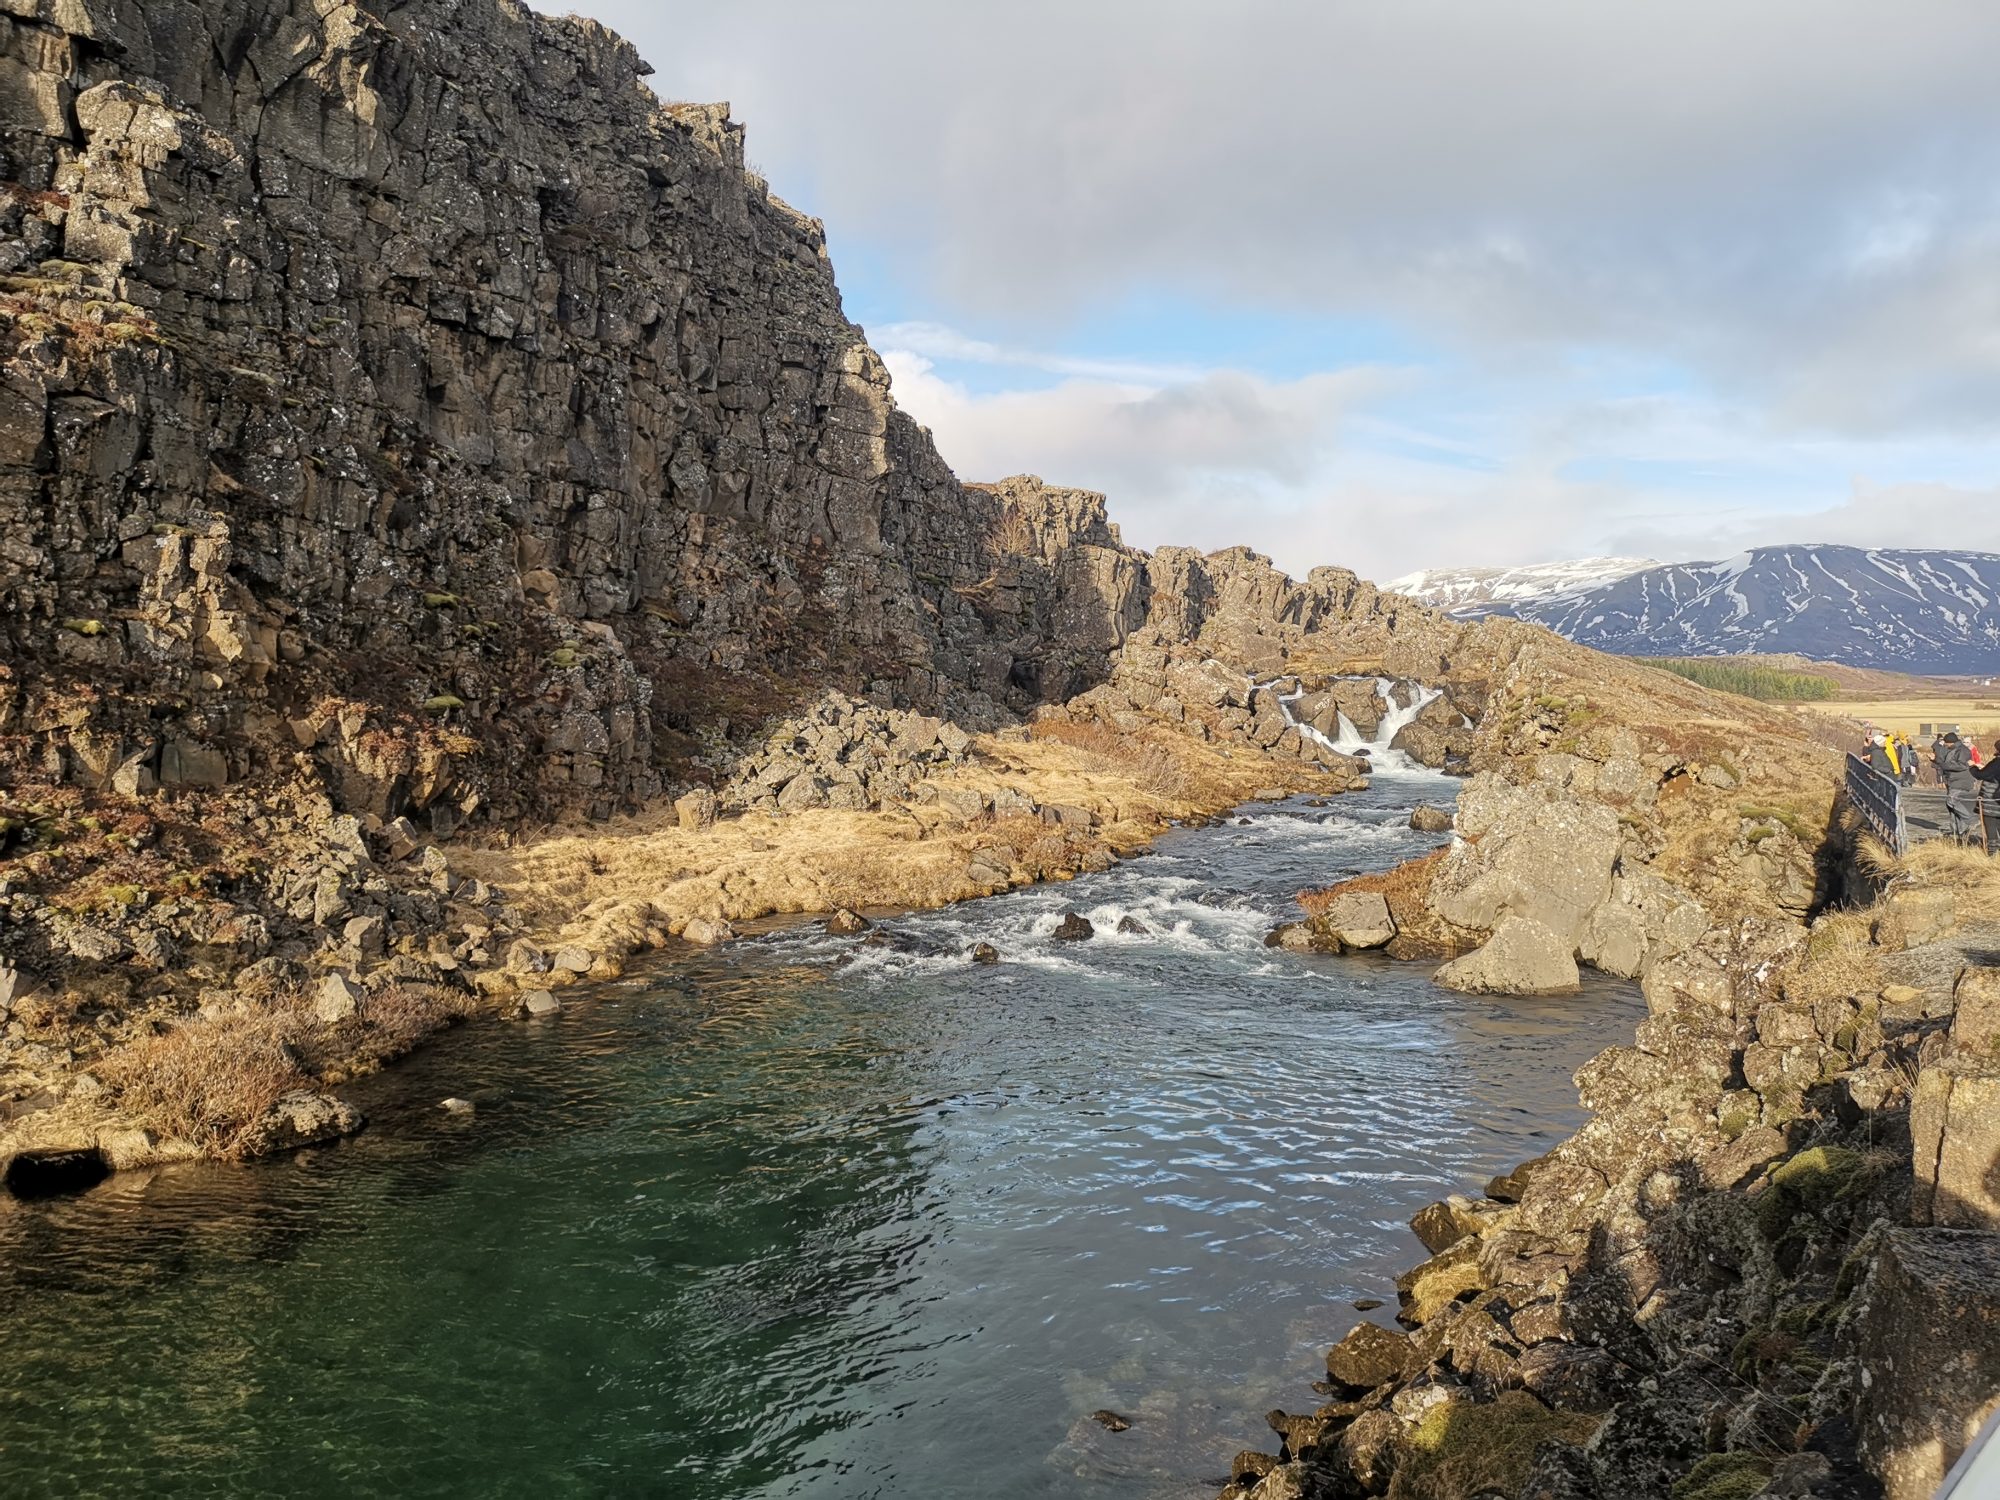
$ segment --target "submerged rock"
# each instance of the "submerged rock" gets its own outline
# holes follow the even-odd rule
[[[1132,1424],[1130,1420],[1107,1409],[1100,1409],[1091,1413],[1091,1418],[1111,1432],[1120,1432],[1128,1430]]]
[[[238,1145],[245,1156],[261,1156],[335,1139],[359,1130],[366,1121],[361,1112],[338,1097],[303,1088],[281,1096],[247,1132]]]
[[[732,925],[726,920],[696,917],[688,922],[681,934],[684,941],[697,946],[713,946],[734,938],[736,934]]]

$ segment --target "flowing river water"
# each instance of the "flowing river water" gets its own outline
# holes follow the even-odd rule
[[[875,947],[798,926],[628,977],[541,1023],[470,1026],[353,1092],[374,1123],[345,1144],[247,1168],[195,1165],[117,1177],[79,1197],[0,1208],[0,1493],[768,1497],[1189,1497],[1213,1492],[1238,1448],[1273,1446],[1264,1411],[1308,1408],[1320,1355],[1354,1321],[1353,1298],[1394,1299],[1393,1275],[1423,1255],[1406,1221],[1423,1204],[1546,1148],[1579,1120],[1569,1073],[1591,1053],[1630,1036],[1640,1008],[1629,987],[1599,984],[1561,1000],[1475,999],[1436,990],[1425,966],[1269,950],[1261,939],[1300,888],[1393,863],[1436,842],[1406,828],[1410,804],[1452,795],[1443,777],[1384,771],[1364,793],[1246,810],[1247,822],[1180,832],[1108,873],[888,922],[898,942]],[[1097,924],[1095,941],[1058,946],[1048,934],[1070,908]],[[961,955],[980,939],[1002,951],[999,966],[970,966]],[[438,1109],[447,1094],[476,1102],[469,1118]],[[1116,1433],[1091,1418],[1101,1408],[1131,1421]],[[1151,934],[1115,932],[1129,914]]]

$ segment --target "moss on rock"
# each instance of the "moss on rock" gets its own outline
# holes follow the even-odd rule
[[[1674,1483],[1671,1492],[1673,1500],[1745,1500],[1761,1491],[1769,1480],[1773,1466],[1769,1460],[1744,1452],[1708,1454],[1686,1475]]]
[[[1551,1411],[1525,1392],[1512,1391],[1487,1404],[1448,1402],[1431,1409],[1412,1430],[1389,1493],[1391,1500],[1468,1500],[1474,1496],[1495,1493],[1517,1495],[1526,1479],[1538,1449],[1550,1441],[1580,1446],[1602,1421],[1599,1416]]]

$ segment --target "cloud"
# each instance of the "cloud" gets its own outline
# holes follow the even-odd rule
[[[943,327],[925,326],[917,350],[882,341],[897,401],[931,429],[940,451],[964,477],[990,480],[1021,471],[1106,492],[1127,538],[1139,545],[1252,546],[1296,574],[1333,561],[1380,580],[1420,566],[1463,562],[1520,563],[1610,553],[1679,559],[1724,557],[1751,545],[1806,540],[2000,549],[2000,492],[1938,482],[1883,484],[1860,476],[1869,460],[1914,466],[1921,452],[1798,438],[1770,430],[1757,416],[1697,395],[1557,399],[1541,387],[1518,394],[1523,411],[1491,413],[1474,442],[1381,415],[1377,408],[1438,399],[1435,372],[1359,365],[1279,382],[1236,371],[1116,365],[1150,379],[1064,378],[1052,384],[979,391],[947,372],[954,363],[1043,372],[1065,362],[1027,350],[995,350]],[[1494,435],[1519,430],[1530,436],[1511,453]]]
[[[636,35],[668,92],[733,98],[758,158],[843,237],[882,248],[919,297],[958,310],[958,322],[1052,324],[1141,282],[1235,303],[1396,313],[1492,358],[1516,358],[1525,344],[1603,343],[1670,351],[1806,423],[1965,425],[1989,410],[2000,350],[1971,326],[2000,296],[2000,91],[1991,87],[1991,58],[2000,55],[2000,8],[1937,0],[1886,7],[1871,0],[1689,0],[1667,7],[1606,6],[1599,0],[1413,0],[1405,5],[1157,2],[942,6],[922,0],[695,8],[599,0],[595,12]]]
[[[1608,551],[1714,558],[1758,541],[1844,539],[1879,544],[1998,547],[2000,363],[2000,8],[1953,0],[1685,0],[1667,7],[1556,0],[1293,4],[1291,0],[1017,0],[1008,6],[773,0],[754,6],[583,0],[646,53],[663,96],[732,100],[754,158],[783,194],[827,221],[835,264],[867,286],[868,315],[904,402],[968,478],[1025,470],[1105,490],[1134,541],[1254,544],[1294,570],[1338,560],[1379,578],[1427,564],[1530,561]],[[1304,335],[1267,364],[1227,341],[1230,326],[1344,327],[1380,327],[1395,355],[1315,354]],[[1159,316],[1121,322],[1110,353],[1081,333],[1131,305]]]

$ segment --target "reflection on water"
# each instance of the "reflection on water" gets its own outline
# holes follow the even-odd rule
[[[359,1092],[374,1127],[345,1145],[250,1169],[192,1166],[120,1177],[77,1199],[0,1207],[0,1468],[6,1492],[770,1496],[1182,1496],[1210,1489],[1237,1448],[1268,1443],[1261,1412],[1304,1397],[1319,1353],[1419,1250],[1403,1223],[1422,1203],[1545,1147],[1576,1120],[1568,1072],[1600,1046],[1630,1036],[1636,1004],[1622,988],[1565,1000],[1481,1001],[1436,992],[1420,967],[1269,951],[1261,935],[1297,887],[1420,851],[1398,812],[1437,784],[1383,776],[1372,793],[1173,838],[1160,853],[1058,891],[1027,892],[895,923],[901,945],[871,949],[802,929],[627,981],[543,1024],[473,1027]],[[1102,937],[1058,950],[1045,935],[1070,905],[1093,915]],[[961,957],[974,940],[994,942],[1008,961],[983,969]],[[1088,1420],[1102,1406],[1134,1419],[1117,1435]],[[446,1093],[475,1100],[469,1119],[435,1108]],[[1147,924],[1144,937],[1108,933],[1127,914]]]

